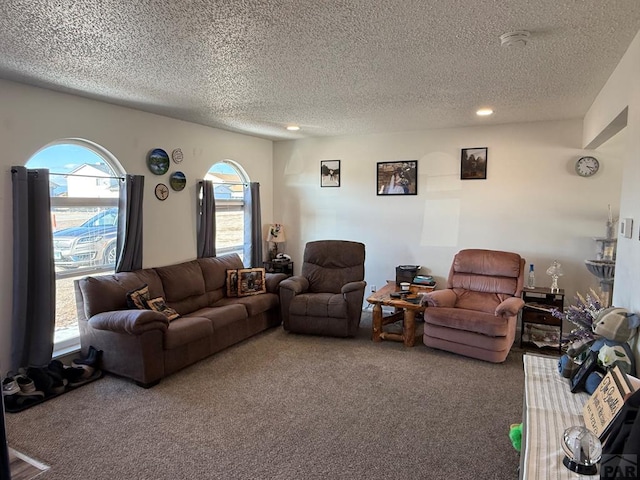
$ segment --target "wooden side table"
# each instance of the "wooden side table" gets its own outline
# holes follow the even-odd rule
[[[561,352],[561,345],[563,324],[563,320],[552,315],[552,310],[556,309],[562,312],[564,305],[564,290],[560,289],[556,292],[552,292],[550,288],[542,287],[536,287],[532,289],[528,288],[523,289],[522,297],[525,303],[521,313],[520,347],[527,346],[534,348],[551,348],[549,347],[538,347],[531,342],[523,342],[523,334],[528,325],[543,325],[552,327],[558,331],[559,341],[558,352]]]
[[[391,297],[391,293],[399,292],[401,287],[398,287],[394,281],[388,281],[387,285],[373,293],[367,298],[367,302],[373,304],[372,327],[372,341],[379,342],[385,340],[402,341],[406,347],[414,347],[416,338],[416,326],[415,317],[416,313],[424,311],[425,307],[419,303],[419,293],[433,290],[433,287],[427,287],[415,288],[415,286],[410,287],[410,294],[401,298],[397,298]],[[403,319],[402,334],[383,331],[383,326]],[[394,307],[398,311],[390,316],[384,317],[382,310],[383,305]]]

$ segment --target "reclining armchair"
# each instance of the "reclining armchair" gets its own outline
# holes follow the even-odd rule
[[[345,337],[355,336],[360,323],[365,286],[364,276],[365,245],[357,242],[334,240],[324,240],[306,243],[301,275],[288,278],[280,283],[280,303],[284,329],[290,332]]]
[[[524,270],[525,260],[515,253],[477,249],[468,249],[458,252],[455,256],[449,274],[446,289],[433,291],[425,295],[422,300],[427,306],[424,312],[424,323],[423,343],[428,346],[495,363],[504,362],[514,341],[518,314],[524,304],[521,296],[524,280]]]

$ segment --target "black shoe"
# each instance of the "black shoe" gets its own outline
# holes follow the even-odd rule
[[[72,361],[72,366],[77,367],[87,366],[93,368],[97,367],[99,361],[103,352],[102,350],[98,350],[91,346],[90,345],[87,357],[83,358],[77,358]]]
[[[34,383],[37,390],[44,392],[46,396],[52,395],[58,392],[58,386],[54,386],[54,380],[49,374],[47,368],[33,367],[29,367],[27,370],[28,377],[32,379]]]
[[[64,377],[68,382],[69,386],[72,386],[83,378],[85,374],[85,369],[81,368],[71,367],[65,367],[63,373]]]

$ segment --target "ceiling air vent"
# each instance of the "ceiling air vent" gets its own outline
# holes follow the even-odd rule
[[[530,36],[530,31],[521,30],[520,31],[516,31],[505,33],[500,36],[501,45],[507,47],[521,47],[526,45]]]

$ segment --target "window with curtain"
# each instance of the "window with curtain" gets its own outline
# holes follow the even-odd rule
[[[53,236],[53,254],[56,273],[56,314],[54,344],[54,354],[79,345],[79,338],[73,280],[84,276],[105,273],[113,273],[115,267],[119,185],[120,179],[125,173],[118,161],[106,150],[88,141],[66,139],[46,146],[30,158],[25,166],[29,168],[47,168],[50,174],[51,216]]]
[[[243,247],[246,241],[246,237],[244,218],[244,189],[248,186],[249,178],[240,165],[230,160],[224,160],[213,165],[206,174],[205,179],[214,182],[214,194],[216,206],[216,256],[228,253],[236,253],[243,259]]]

